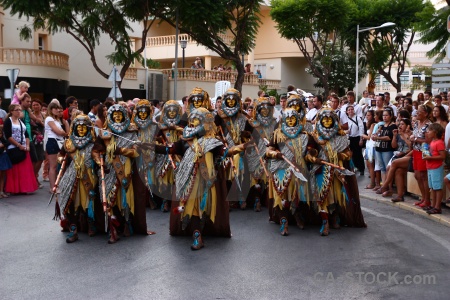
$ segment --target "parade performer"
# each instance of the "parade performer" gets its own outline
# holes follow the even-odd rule
[[[288,107],[282,114],[280,127],[275,130],[269,146],[266,151],[266,156],[270,158],[269,163],[269,170],[272,175],[270,182],[269,196],[273,201],[273,211],[269,211],[269,215],[274,222],[279,222],[281,235],[288,236],[289,212],[294,216],[298,227],[303,229],[304,224],[301,210],[307,210],[310,199],[310,189],[307,181],[308,171],[306,162],[304,158],[306,154],[309,142],[309,135],[302,130],[306,122],[305,113],[305,109],[300,109],[301,113],[300,115],[297,110]],[[293,168],[289,162],[293,163],[296,168]]]
[[[238,146],[247,141],[251,134],[252,128],[247,121],[247,117],[241,112],[241,96],[238,90],[231,88],[230,87],[223,96],[222,104],[215,121],[225,145],[228,147]],[[243,197],[242,188],[243,184],[245,167],[244,166],[243,153],[239,153],[230,158],[230,161],[227,170],[227,176],[228,184],[231,188],[233,179],[237,181],[237,186],[240,190],[238,192],[238,200],[241,209],[245,209],[247,205],[245,198]]]
[[[156,164],[154,151],[147,149],[140,149],[139,153],[139,157],[135,159],[135,163],[133,166],[133,177],[132,175],[134,193],[140,197],[135,197],[134,204],[135,211],[133,220],[134,230],[136,233],[153,235],[155,232],[147,230],[146,217],[146,204],[148,199],[150,202],[154,202],[152,189],[156,188],[155,164]],[[148,100],[143,99],[138,101],[133,112],[131,123],[132,125],[137,127],[137,132],[138,140],[142,143],[148,143],[154,141],[159,129],[157,124],[153,122],[153,118],[154,108]]]
[[[108,109],[105,129],[99,131],[99,136],[92,152],[92,156],[97,164],[106,169],[104,183],[106,186],[106,196],[108,203],[109,217],[108,222],[110,234],[108,243],[112,244],[119,240],[117,230],[123,231],[124,236],[128,236],[133,233],[132,221],[132,217],[135,212],[135,198],[132,180],[132,159],[139,156],[135,146],[137,139],[136,127],[130,126],[130,119],[125,108],[121,105],[115,104]],[[145,220],[135,220],[135,224],[140,224],[145,223]],[[103,165],[101,155],[105,156]],[[136,218],[140,217],[140,213],[134,217]],[[144,197],[136,197],[141,200]]]
[[[181,139],[168,147],[156,145],[155,152],[162,154],[180,155],[182,158],[175,172],[176,193],[172,205],[173,209],[170,218],[170,235],[192,234],[193,238],[192,250],[199,250],[204,246],[202,234],[230,237],[231,233],[229,223],[229,207],[226,201],[226,190],[224,174],[219,165],[225,156],[234,154],[244,150],[244,145],[226,150],[221,141],[215,138],[216,130],[213,113],[204,108],[199,108],[192,111],[189,116],[188,126],[184,128]]]
[[[91,154],[94,145],[95,135],[91,120],[87,115],[81,114],[72,121],[69,136],[65,141],[60,153],[58,155],[58,159],[61,163],[64,160],[71,162],[65,170],[59,183],[60,194],[59,199],[60,210],[64,217],[62,223],[68,222],[69,226],[69,233],[66,240],[67,243],[72,243],[78,240],[78,229],[85,221],[87,216],[88,230],[88,236],[94,236],[97,231],[97,227],[95,223],[95,216],[94,212],[100,205],[95,205],[98,201],[98,197],[96,191],[96,187],[98,180],[96,173],[94,169],[95,165],[92,159]]]
[[[312,193],[313,197],[318,200],[316,209],[317,209],[322,221],[322,226],[319,233],[323,236],[329,235],[329,216],[331,216],[331,226],[336,229],[340,228],[340,223],[350,226],[362,227],[366,227],[360,206],[358,187],[355,175],[347,176],[348,172],[341,172],[341,167],[348,168],[352,154],[349,148],[349,141],[347,136],[344,131],[340,128],[338,116],[333,109],[325,107],[318,112],[315,130],[312,135],[320,148],[319,152],[314,149],[308,152],[308,157],[312,162],[316,162],[311,169],[310,173]],[[329,165],[325,163],[330,163],[335,166]]]
[[[251,177],[250,190],[247,201],[254,204],[254,210],[258,213],[261,209],[261,203],[266,203],[267,199],[267,191],[269,176],[267,161],[265,160],[266,146],[264,139],[270,140],[275,127],[277,123],[273,115],[274,108],[267,97],[261,97],[254,101],[254,108],[252,118],[249,123],[253,130],[252,134],[254,146],[246,149],[246,156],[248,163],[248,170]]]
[[[287,100],[286,107],[289,108],[295,109],[300,115],[304,114],[306,115],[304,111],[305,111],[304,103],[300,95],[295,94],[291,94],[288,98]],[[306,132],[312,132],[314,128],[313,127],[312,123],[308,121],[306,121],[304,125],[302,130]]]
[[[179,163],[180,161],[180,157],[176,155],[161,154],[157,154],[155,174],[156,179],[158,182],[158,192],[164,200],[161,209],[164,213],[170,211],[170,200],[166,199],[171,199],[174,186],[174,171]],[[179,126],[182,114],[182,107],[176,100],[169,100],[164,105],[158,125],[159,129],[158,137],[161,137],[161,145],[168,146],[178,141],[181,137],[183,128]]]
[[[185,113],[181,116],[181,119],[179,123],[179,126],[183,128],[187,125],[189,114],[195,109],[202,107],[210,111],[213,111],[211,104],[210,98],[208,93],[204,90],[201,88],[197,87],[192,90],[192,91],[189,96],[187,101],[188,101]]]

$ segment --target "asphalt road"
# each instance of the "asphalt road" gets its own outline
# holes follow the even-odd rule
[[[33,195],[16,196],[0,200],[0,299],[265,299],[447,299],[450,294],[450,228],[400,209],[368,200],[362,200],[365,218],[368,225],[367,229],[345,228],[332,231],[329,237],[319,237],[319,227],[309,227],[302,231],[292,226],[288,237],[280,236],[277,225],[268,223],[267,209],[259,213],[248,210],[231,212],[232,238],[206,238],[204,250],[194,252],[190,250],[191,237],[171,237],[168,233],[168,215],[158,211],[147,211],[149,228],[156,231],[157,235],[124,237],[115,245],[108,245],[106,234],[90,238],[82,233],[78,242],[71,244],[65,243],[65,233],[61,233],[58,222],[52,221],[53,207],[47,207],[48,194],[44,188]]]

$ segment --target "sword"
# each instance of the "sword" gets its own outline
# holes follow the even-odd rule
[[[86,127],[88,127],[104,131],[107,133],[118,137],[133,143],[136,144],[142,143],[139,141],[134,141],[119,135],[109,131],[105,131],[106,130],[95,126],[86,125],[88,126]]]
[[[52,190],[52,194],[50,199],[48,203],[48,207],[50,205],[54,197],[57,193],[57,189],[59,185],[59,183],[62,177],[62,174],[65,168],[67,159],[67,154],[66,154],[63,159],[62,164],[57,177],[56,181]]]
[[[104,166],[104,162],[102,154],[100,154],[100,160],[101,164],[100,166],[101,170],[102,192],[102,202],[103,208],[105,215],[105,232],[107,232],[108,228],[108,213],[107,208],[106,189],[105,177]]]
[[[295,176],[296,177],[302,181],[307,182],[307,180],[301,172],[296,165],[295,165],[285,157],[285,155],[280,152],[278,153],[281,153],[283,160],[289,164],[290,165],[289,169],[292,171]],[[266,145],[267,146],[269,145],[269,141],[265,138],[263,138],[264,142]]]

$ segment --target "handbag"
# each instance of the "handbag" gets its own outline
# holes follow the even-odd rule
[[[25,160],[26,156],[26,152],[22,150],[21,151],[18,147],[14,147],[14,148],[7,149],[7,153],[12,164],[17,164]],[[22,123],[19,119],[19,122],[21,130],[21,140],[20,144],[22,144],[23,140],[23,134]]]

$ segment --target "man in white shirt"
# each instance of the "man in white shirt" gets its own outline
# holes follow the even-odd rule
[[[341,115],[346,113],[346,109],[348,105],[352,105],[354,107],[355,113],[358,117],[363,118],[362,107],[355,103],[355,93],[352,91],[348,91],[347,94],[348,103],[343,105],[341,108]]]
[[[311,121],[314,125],[316,117],[316,116],[318,112],[322,107],[323,101],[323,99],[321,95],[316,95],[315,97],[314,95],[313,102],[314,108],[310,109],[306,115],[306,117],[307,121]]]
[[[394,116],[397,116],[397,107],[391,103],[390,94],[389,92],[385,92],[384,95],[385,106],[388,107],[392,108],[393,112],[394,112]]]
[[[340,101],[339,97],[336,95],[332,95],[331,97],[330,104],[331,108],[333,108],[338,116],[341,127],[343,130],[347,130],[348,128],[348,119],[346,113],[342,114],[340,109],[338,109],[338,108]]]
[[[350,148],[353,154],[352,157],[355,166],[360,172],[363,177],[364,174],[365,166],[364,159],[362,155],[363,138],[362,137],[364,133],[364,126],[362,118],[358,117],[354,112],[354,108],[352,105],[348,105],[346,111],[348,119],[348,123],[349,129],[347,131],[350,143]]]
[[[276,98],[273,96],[269,96],[269,100],[270,104],[274,107],[273,112],[273,117],[277,120],[275,121],[279,122],[281,118],[281,112],[280,110],[276,108]],[[263,97],[262,95],[261,97]]]

